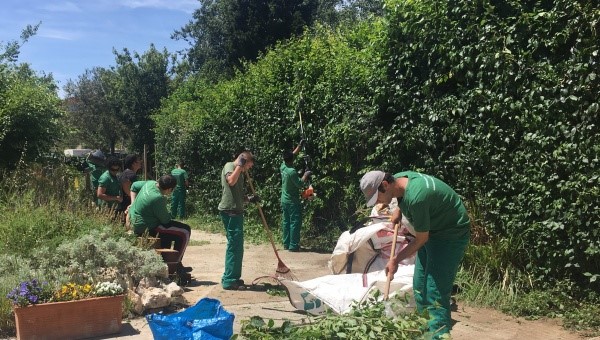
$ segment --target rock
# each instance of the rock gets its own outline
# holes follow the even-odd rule
[[[164,288],[166,292],[170,297],[174,297],[181,296],[184,292],[183,288],[179,286],[174,282],[172,282],[169,284]]]
[[[141,298],[144,309],[145,310],[165,307],[170,305],[170,295],[165,291],[159,288],[151,287],[145,290]]]
[[[137,315],[141,315],[144,311],[144,307],[143,305],[141,296],[137,294],[133,291],[132,290],[128,290],[128,299],[131,301],[133,310]]]

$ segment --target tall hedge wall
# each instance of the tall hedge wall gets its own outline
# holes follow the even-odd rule
[[[464,196],[472,213],[476,209],[482,225],[492,238],[512,240],[515,265],[530,275],[533,281],[567,277],[599,289],[600,279],[600,198],[598,118],[599,114],[598,43],[600,8],[594,1],[411,1],[389,0],[386,4],[387,16],[343,31],[313,30],[302,38],[278,46],[230,81],[211,86],[191,79],[166,101],[157,116],[157,158],[163,160],[163,169],[170,168],[178,157],[186,160],[194,177],[197,209],[214,213],[220,196],[219,173],[224,163],[240,148],[250,148],[259,159],[252,172],[269,218],[277,226],[279,214],[279,167],[282,149],[292,149],[300,137],[298,110],[302,115],[318,199],[305,205],[309,231],[316,233],[352,220],[355,211],[365,205],[357,185],[363,172],[376,168],[394,172],[407,169],[420,170],[442,178]]]
[[[394,169],[421,168],[446,180],[477,205],[489,233],[496,238],[514,238],[525,245],[514,249],[514,261],[538,280],[553,277],[573,277],[579,282],[587,282],[600,276],[600,200],[599,79],[600,8],[598,2],[565,0],[553,1],[388,1],[389,17],[387,48],[383,59],[388,67],[384,93],[385,102],[378,115],[382,125],[388,127],[386,137],[398,143],[393,156],[384,148],[377,150],[382,163]]]

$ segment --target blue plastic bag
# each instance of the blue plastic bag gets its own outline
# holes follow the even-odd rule
[[[219,300],[208,298],[203,298],[195,305],[175,314],[165,315],[161,313],[147,314],[146,319],[149,325],[155,340],[189,339],[198,340],[227,340],[231,338],[233,334],[233,329],[234,315],[223,308]]]

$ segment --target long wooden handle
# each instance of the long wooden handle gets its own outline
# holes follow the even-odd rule
[[[399,226],[399,222],[394,225],[394,230],[392,244],[391,250],[390,257],[388,264],[394,261],[396,244],[397,242],[397,238]],[[392,278],[394,274],[388,271],[384,295],[384,300],[388,300],[391,282]]]
[[[261,206],[258,202],[257,205],[259,212],[260,217],[264,227],[267,232],[271,244],[278,260],[281,260],[279,256],[276,248],[274,243],[273,236],[268,225]],[[249,174],[248,171],[244,171],[246,179],[249,184],[251,191],[253,195],[256,195],[256,193]]]

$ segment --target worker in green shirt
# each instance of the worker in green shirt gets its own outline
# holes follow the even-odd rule
[[[221,281],[223,289],[230,290],[245,290],[244,282],[241,278],[243,256],[244,250],[244,233],[243,228],[245,203],[249,201],[254,202],[259,202],[258,196],[249,198],[245,195],[245,182],[243,173],[249,170],[254,164],[254,156],[248,151],[244,151],[233,161],[225,164],[222,170],[220,178],[222,189],[222,196],[218,208],[222,220],[226,231],[227,243],[225,258],[225,269]]]
[[[98,199],[98,206],[103,207],[107,207],[115,210],[122,201],[122,194],[120,182],[117,175],[121,169],[121,161],[116,158],[110,158],[107,162],[108,170],[101,175],[98,181],[97,195]]]
[[[89,154],[86,160],[87,167],[84,171],[89,175],[89,186],[92,192],[92,201],[94,205],[97,205],[97,201],[98,199],[97,195],[98,181],[101,176],[106,170],[106,163],[107,159],[101,150],[95,150]]]
[[[158,181],[137,181],[132,184],[130,190],[132,203],[127,210],[130,225],[137,236],[141,236],[148,232],[149,236],[161,238],[161,247],[169,249],[174,241],[174,249],[179,251],[178,267],[188,272],[192,270],[190,267],[183,267],[181,262],[190,239],[191,229],[188,225],[171,219],[171,215],[167,208],[167,202],[166,197],[172,193],[177,183],[176,179],[171,175],[165,175],[160,177]]]
[[[171,175],[175,177],[177,181],[177,185],[173,192],[171,204],[171,214],[173,218],[177,218],[178,214],[181,219],[185,218],[185,209],[186,191],[189,184],[187,171],[183,169],[185,165],[184,161],[180,161],[176,164],[176,168],[171,171]]]
[[[399,208],[392,213],[391,221],[400,224],[403,214],[415,229],[415,239],[393,257],[386,267],[386,272],[394,274],[397,270],[399,262],[417,252],[413,280],[413,290],[418,312],[428,311],[430,318],[428,325],[431,332],[435,332],[435,339],[451,331],[452,325],[450,304],[453,284],[460,264],[470,238],[470,222],[466,209],[459,196],[452,188],[442,181],[432,176],[411,171],[401,172],[394,175],[380,171],[370,171],[363,176],[360,182],[360,186],[369,206],[379,203],[389,204],[393,198],[397,198]]]
[[[280,171],[282,183],[281,192],[282,222],[282,238],[284,249],[294,252],[300,251],[300,235],[302,224],[302,206],[300,198],[300,192],[311,175],[311,171],[305,171],[301,179],[293,165],[294,157],[300,150],[302,146],[302,140],[293,151],[287,150],[283,152],[283,162],[280,167]]]

